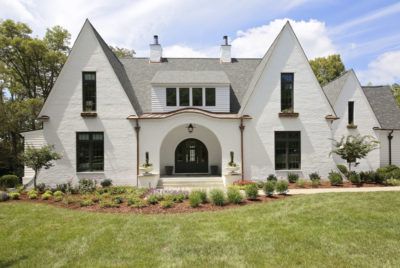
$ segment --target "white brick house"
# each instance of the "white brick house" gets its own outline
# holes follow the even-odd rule
[[[151,45],[149,58],[117,58],[91,24],[86,21],[60,74],[39,116],[43,123],[43,130],[23,133],[26,147],[52,143],[63,156],[52,169],[41,171],[38,181],[53,184],[81,178],[112,179],[115,184],[147,185],[149,179],[154,184],[168,173],[187,175],[196,174],[210,174],[222,182],[232,178],[228,176],[226,168],[230,159],[230,152],[234,152],[234,161],[242,167],[234,178],[265,179],[270,173],[285,177],[288,172],[294,172],[305,178],[313,171],[326,178],[341,160],[329,154],[332,148],[332,138],[355,133],[372,135],[381,141],[381,147],[369,155],[357,168],[366,170],[389,164],[400,164],[400,113],[387,87],[361,87],[353,71],[349,71],[322,89],[314,75],[303,50],[289,23],[285,25],[262,59],[231,58],[229,45],[226,40],[221,47],[221,58],[164,58],[157,36]],[[146,151],[153,166],[152,176],[143,176],[138,167],[144,163]],[[353,126],[348,129],[350,104],[352,108]],[[33,176],[31,170],[25,169],[26,182]],[[388,134],[393,137],[389,146]]]

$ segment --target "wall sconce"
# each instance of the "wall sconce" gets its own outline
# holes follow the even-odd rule
[[[187,128],[190,135],[193,131],[195,127],[190,123],[187,127]]]

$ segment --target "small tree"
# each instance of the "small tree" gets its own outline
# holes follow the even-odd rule
[[[40,148],[36,148],[29,146],[26,148],[24,153],[22,157],[23,161],[27,167],[34,169],[34,176],[33,180],[34,184],[34,189],[38,188],[37,187],[36,180],[37,180],[37,176],[39,172],[42,168],[48,169],[53,166],[53,160],[61,159],[61,155],[54,151],[54,145],[47,145]]]
[[[377,149],[379,142],[373,137],[368,135],[362,136],[358,135],[356,136],[350,135],[346,137],[343,135],[340,141],[333,140],[333,144],[334,148],[331,152],[331,154],[334,153],[338,155],[343,159],[347,161],[350,172],[351,170],[351,164],[356,162],[357,159],[365,158],[367,154],[373,150]]]

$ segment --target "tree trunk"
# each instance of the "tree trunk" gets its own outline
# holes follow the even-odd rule
[[[351,162],[348,162],[348,168],[350,174],[351,171]]]
[[[36,184],[37,175],[38,171],[36,170],[34,170],[34,178],[33,176],[34,187],[35,191],[37,188],[37,182]]]

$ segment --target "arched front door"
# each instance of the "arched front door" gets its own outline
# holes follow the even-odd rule
[[[200,141],[196,139],[191,138],[182,141],[177,147],[175,153],[175,173],[208,173],[208,152],[206,146]]]

